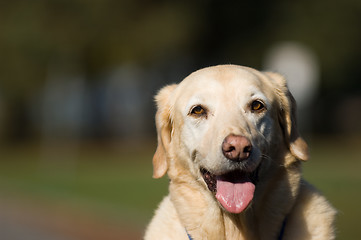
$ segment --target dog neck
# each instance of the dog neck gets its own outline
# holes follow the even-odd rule
[[[281,240],[283,239],[286,223],[287,217],[286,217],[283,222],[282,225],[281,230],[280,228],[279,234],[277,240]],[[185,229],[188,239],[189,240],[194,240],[191,235],[190,235],[186,229]]]

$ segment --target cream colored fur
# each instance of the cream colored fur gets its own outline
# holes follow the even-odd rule
[[[250,68],[232,65],[221,65],[200,70],[190,75],[178,85],[171,85],[162,89],[156,97],[157,106],[156,123],[158,135],[158,146],[153,159],[154,172],[152,177],[159,178],[167,173],[170,180],[168,196],[164,198],[147,229],[145,236],[146,240],[178,239],[187,240],[187,232],[196,240],[202,239],[213,240],[233,240],[240,239],[257,240],[278,239],[284,220],[285,224],[283,239],[301,240],[334,239],[334,219],[336,212],[323,196],[301,177],[301,162],[308,159],[307,145],[298,133],[295,118],[295,103],[284,78],[277,73],[263,73]],[[230,134],[244,135],[251,140],[253,147],[252,167],[257,168],[259,180],[256,185],[256,191],[251,205],[239,214],[231,214],[223,209],[205,183],[199,169],[203,166],[217,175],[232,169],[232,164],[222,155],[221,146],[223,139]],[[250,102],[255,99],[260,99],[266,104],[266,112],[254,113],[248,109]],[[206,107],[208,112],[206,117],[194,118],[190,113],[192,107],[199,104]]]

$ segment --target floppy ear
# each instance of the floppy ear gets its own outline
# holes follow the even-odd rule
[[[168,168],[168,152],[169,144],[171,140],[172,125],[171,116],[171,106],[169,102],[170,95],[176,87],[175,83],[174,85],[170,85],[165,87],[161,89],[157,95],[156,94],[155,99],[157,106],[157,111],[155,119],[156,123],[157,134],[158,144],[156,151],[153,157],[153,178],[159,178],[163,176],[167,172]]]
[[[277,94],[280,100],[279,121],[284,133],[284,138],[289,149],[292,155],[298,159],[305,161],[309,159],[308,147],[306,143],[300,136],[297,128],[296,115],[296,102],[294,98],[288,89],[286,80],[281,74],[269,72],[265,73],[273,82],[276,88]]]

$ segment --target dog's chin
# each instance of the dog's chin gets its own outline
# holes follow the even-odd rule
[[[204,168],[200,168],[201,176],[202,174],[203,179],[207,186],[209,191],[213,194],[224,210],[230,213],[238,214],[242,212],[247,209],[250,205],[253,199],[256,186],[258,179],[258,166],[254,171],[250,172],[241,170],[234,170],[218,175],[212,173]]]

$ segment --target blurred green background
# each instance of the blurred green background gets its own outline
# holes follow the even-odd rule
[[[253,0],[237,1],[156,1],[104,0],[100,1],[66,0],[41,0],[37,1],[3,0],[0,4],[0,239],[62,239],[67,240],[90,239],[140,239],[157,205],[167,192],[167,179],[153,180],[151,161],[156,145],[153,96],[159,88],[167,84],[181,81],[188,74],[202,67],[230,63],[249,66],[257,69],[278,71],[286,75],[299,105],[299,126],[311,149],[311,160],[304,165],[305,177],[323,192],[339,211],[337,226],[338,239],[360,239],[361,230],[357,225],[361,210],[360,172],[361,161],[361,2],[353,0],[317,1]]]

